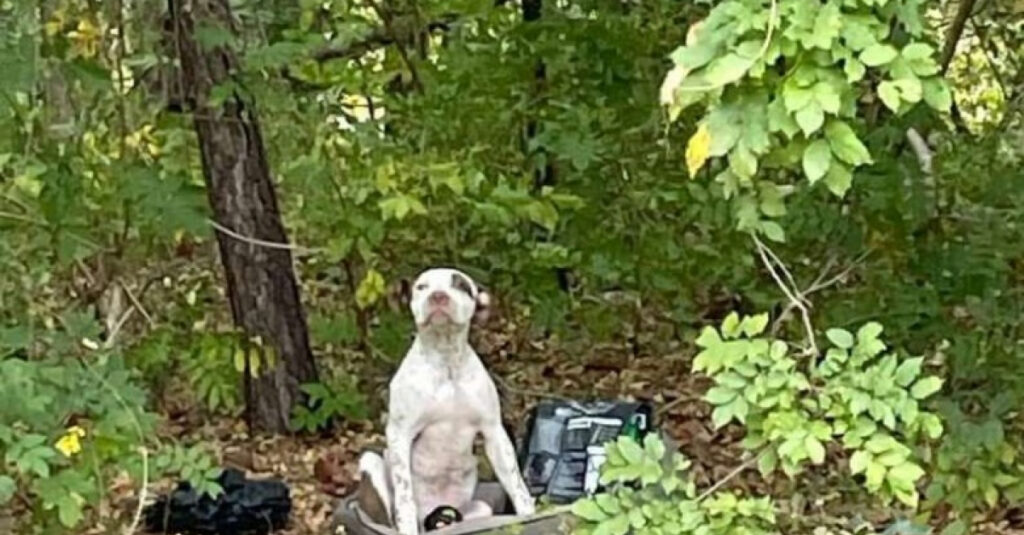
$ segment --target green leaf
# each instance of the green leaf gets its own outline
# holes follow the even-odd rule
[[[620,513],[622,509],[618,500],[612,495],[602,493],[595,495],[594,498],[598,506],[606,513],[612,515]]]
[[[664,444],[657,434],[649,434],[644,439],[643,444],[646,455],[650,459],[660,459],[665,456],[666,449]]]
[[[926,103],[933,108],[939,111],[948,112],[951,108],[953,100],[952,95],[946,82],[940,78],[933,78],[922,81],[923,97]]]
[[[778,457],[774,450],[768,450],[762,453],[758,459],[758,469],[762,477],[766,477],[773,472],[774,472],[778,464]]]
[[[898,52],[893,46],[885,44],[875,44],[864,49],[859,56],[860,61],[869,67],[878,67],[890,63],[898,56]]]
[[[923,361],[923,357],[905,359],[896,370],[894,379],[897,384],[902,387],[908,387],[920,373]]]
[[[898,111],[902,101],[900,94],[900,91],[895,83],[891,81],[882,81],[878,87],[878,93],[879,97],[882,101],[890,110],[894,112]]]
[[[941,389],[943,382],[940,378],[934,376],[930,376],[917,381],[911,389],[911,395],[916,399],[923,399],[933,394]]]
[[[864,472],[871,463],[872,462],[872,458],[871,454],[863,450],[857,450],[851,455],[849,463],[851,474],[855,475]]]
[[[714,427],[716,430],[721,428],[728,424],[733,418],[733,404],[727,404],[716,407],[712,414],[712,419]]]
[[[877,322],[868,322],[861,327],[857,332],[857,337],[858,343],[863,343],[869,341],[877,340],[883,331],[883,326]]]
[[[893,82],[899,90],[901,95],[901,99],[907,102],[912,103],[920,102],[923,95],[923,90],[921,81],[915,77],[904,77]]]
[[[884,480],[887,470],[883,465],[870,461],[865,471],[866,485],[869,490],[878,489]]]
[[[624,513],[616,516],[599,524],[593,532],[593,535],[624,535],[629,531],[629,515]]]
[[[753,337],[761,334],[768,325],[769,317],[770,316],[766,313],[759,314],[745,317],[741,323],[740,327],[746,336]]]
[[[804,152],[802,161],[804,173],[812,184],[824,177],[828,170],[832,162],[832,153],[828,143],[824,139],[819,139],[808,145]]]
[[[71,493],[60,498],[56,504],[58,508],[58,518],[60,522],[64,527],[71,528],[75,527],[84,517],[80,502],[81,498],[77,494]]]
[[[841,102],[840,95],[832,84],[825,82],[819,82],[813,88],[813,92],[816,100],[824,111],[831,114],[836,114],[840,111]]]
[[[887,477],[894,480],[906,483],[906,488],[913,488],[915,482],[925,474],[924,470],[919,466],[912,462],[904,462],[904,463],[893,467],[888,472]]]
[[[945,527],[942,531],[940,535],[967,535],[969,528],[968,523],[963,519],[958,519]]]
[[[852,173],[848,167],[838,162],[833,162],[824,178],[824,182],[831,193],[838,197],[842,198],[852,185]]]
[[[771,132],[781,132],[789,138],[791,138],[801,130],[796,122],[787,109],[783,99],[777,98],[768,106],[768,114],[767,119],[768,123],[768,127]]]
[[[826,451],[824,446],[814,435],[807,435],[804,439],[804,446],[810,460],[815,464],[820,464],[824,462]]]
[[[752,65],[752,60],[740,56],[734,53],[730,53],[717,59],[709,64],[705,72],[705,79],[712,85],[716,87],[720,87],[740,79]]]
[[[872,163],[870,153],[853,130],[846,122],[839,120],[832,120],[826,125],[825,130],[826,137],[832,150],[838,158],[853,166]]]
[[[698,347],[707,348],[720,344],[722,340],[718,332],[714,327],[706,326],[702,331],[700,335],[695,342]]]
[[[794,83],[788,83],[783,86],[782,94],[785,111],[792,113],[802,110],[815,100],[812,90],[801,87]]]
[[[773,221],[761,221],[760,228],[764,235],[770,240],[777,243],[785,243],[785,232],[781,225]]]
[[[598,505],[595,500],[585,498],[575,501],[571,508],[572,513],[576,516],[592,522],[599,522],[609,517]]]
[[[723,387],[716,386],[709,389],[705,396],[705,400],[714,405],[722,405],[731,402],[737,396],[737,392]]]
[[[627,462],[631,464],[639,464],[643,459],[644,454],[642,447],[634,440],[627,436],[622,436],[617,440],[616,445],[619,451]]]
[[[733,390],[738,390],[746,388],[749,383],[745,378],[734,372],[725,372],[715,377],[717,383]]]
[[[933,414],[925,414],[921,416],[921,423],[923,428],[929,437],[933,439],[939,438],[942,434],[943,430],[943,426],[939,417]]]
[[[863,63],[856,59],[850,58],[845,63],[844,70],[848,83],[854,83],[863,79],[866,73],[866,68]]]
[[[758,166],[758,162],[756,156],[750,151],[745,148],[742,143],[734,148],[729,154],[729,165],[731,170],[738,176],[748,180],[754,177],[757,172]]]
[[[901,54],[907,60],[912,61],[931,58],[934,50],[930,45],[923,43],[911,43],[904,47]]]
[[[908,63],[915,74],[919,76],[932,76],[938,73],[940,68],[933,56],[934,50],[931,46],[923,43],[911,43],[902,50],[901,55]]]
[[[854,338],[851,333],[843,329],[834,328],[826,331],[826,337],[837,347],[848,350],[854,347]]]
[[[9,476],[0,474],[0,505],[5,505],[12,499],[16,492],[16,482]]]
[[[795,116],[796,121],[805,135],[809,136],[820,129],[824,122],[824,114],[820,105],[815,101],[808,104],[797,112]]]
[[[737,338],[740,333],[740,318],[737,312],[733,311],[726,316],[722,322],[721,327],[721,332],[724,337],[728,339],[732,339]]]

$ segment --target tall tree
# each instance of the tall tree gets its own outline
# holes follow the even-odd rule
[[[317,370],[310,348],[306,321],[293,268],[291,252],[287,248],[268,246],[265,242],[286,243],[287,239],[280,215],[261,131],[255,109],[237,91],[216,108],[210,104],[213,87],[230,82],[239,61],[230,45],[203,46],[196,38],[196,26],[217,27],[234,32],[236,26],[227,0],[167,0],[174,42],[180,61],[182,86],[194,117],[194,126],[198,137],[208,197],[218,224],[231,232],[220,229],[217,235],[234,322],[249,336],[258,337],[267,351],[258,352],[259,366],[248,360],[244,379],[248,422],[252,429],[275,432],[286,432],[291,407],[301,395],[300,385],[317,379]],[[249,374],[249,367],[260,373]]]

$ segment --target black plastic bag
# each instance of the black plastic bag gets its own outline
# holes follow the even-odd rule
[[[241,535],[263,535],[286,527],[291,510],[290,491],[284,483],[274,480],[247,480],[243,472],[235,469],[225,469],[217,480],[224,491],[214,499],[206,495],[200,496],[188,482],[182,481],[169,496],[162,496],[144,511],[145,526],[147,531],[153,533],[180,533],[192,535],[236,534]]]

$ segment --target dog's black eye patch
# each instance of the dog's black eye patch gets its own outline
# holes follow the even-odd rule
[[[472,284],[466,278],[461,275],[457,274],[453,274],[451,284],[452,287],[465,293],[470,297],[474,297],[473,293]]]

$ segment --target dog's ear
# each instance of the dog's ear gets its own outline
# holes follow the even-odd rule
[[[476,308],[474,313],[473,322],[480,324],[485,323],[490,316],[493,305],[493,299],[490,293],[482,288],[478,288],[475,300],[476,302]]]

